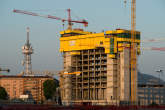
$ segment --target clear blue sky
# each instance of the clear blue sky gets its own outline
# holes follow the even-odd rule
[[[84,18],[88,20],[89,26],[85,30],[89,31],[100,32],[103,30],[110,30],[120,28],[130,29],[130,12],[131,0],[127,0],[127,6],[124,5],[124,0],[0,0],[0,57],[0,67],[11,68],[11,74],[15,74],[20,72],[23,69],[21,65],[21,60],[23,59],[23,55],[21,53],[21,47],[25,44],[26,34],[26,26],[30,27],[30,41],[34,49],[34,53],[32,56],[32,64],[34,70],[43,70],[47,69],[54,70],[62,70],[62,58],[59,52],[59,33],[62,29],[62,23],[56,20],[30,16],[28,15],[17,14],[12,12],[13,9],[17,9],[30,11],[44,14],[48,14],[55,15],[61,17],[67,17],[67,12],[64,10],[71,7],[73,18]],[[165,37],[165,0],[137,0],[137,30],[141,31],[141,36],[142,40],[147,39],[156,38],[160,38]],[[139,59],[139,70],[144,73],[155,74],[155,69],[160,68],[165,70],[165,52],[143,51]],[[165,46],[165,42],[161,43],[148,43],[142,44],[143,47],[156,46]],[[165,74],[163,77],[165,78]],[[77,27],[77,25],[74,26]]]

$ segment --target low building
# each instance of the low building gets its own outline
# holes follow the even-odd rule
[[[1,76],[0,77],[0,86],[4,87],[6,90],[8,94],[9,98],[10,99],[14,99],[21,98],[21,96],[26,95],[28,95],[28,98],[33,100],[37,103],[41,103],[40,102],[45,100],[43,89],[43,85],[44,81],[48,80],[49,79],[53,79],[52,77],[46,76],[18,76],[14,75],[16,76],[9,75],[11,76],[3,75]]]
[[[137,79],[139,79],[138,88],[138,99],[140,103],[140,105],[149,105],[154,104],[165,105],[165,82],[162,80],[153,76],[145,74],[139,74],[139,78]]]
[[[155,104],[164,105],[165,103],[165,86],[161,85],[139,85],[138,95],[139,99],[140,105],[150,105],[154,103]]]

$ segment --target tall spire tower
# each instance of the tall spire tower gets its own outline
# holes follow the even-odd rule
[[[31,45],[29,41],[29,27],[27,27],[27,38],[26,43],[22,48],[22,52],[24,55],[24,59],[23,63],[24,67],[24,75],[32,75],[32,69],[31,58],[31,54],[33,54],[33,50]]]

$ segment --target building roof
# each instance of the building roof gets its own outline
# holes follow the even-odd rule
[[[52,78],[54,77],[46,76],[26,76],[20,75],[22,76],[18,75],[0,75],[0,78]]]
[[[138,75],[138,85],[142,85],[153,86],[165,86],[165,81],[154,76],[147,74],[143,74],[139,72]]]

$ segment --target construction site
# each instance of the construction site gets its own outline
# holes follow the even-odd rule
[[[62,19],[58,17],[48,15],[47,18],[60,20],[68,22],[68,26],[67,30],[61,31],[60,34],[61,35],[60,40],[60,51],[63,55],[63,65],[64,67],[63,72],[60,72],[60,85],[61,95],[62,101],[64,105],[78,104],[85,103],[95,105],[114,105],[114,104],[118,105],[122,102],[130,104],[138,104],[137,95],[137,58],[140,53],[140,32],[135,31],[135,1],[132,1],[132,30],[127,30],[121,29],[111,30],[100,33],[94,33],[85,31],[82,29],[72,29],[72,23],[79,23],[84,24],[85,27],[89,23],[85,20],[79,21],[75,21],[71,19],[71,11],[72,10],[68,9],[68,19]],[[30,15],[44,17],[38,14],[26,11],[20,10],[13,10],[13,12],[18,13]],[[26,69],[27,70],[32,67],[27,64]],[[30,60],[27,63],[31,62],[29,55],[25,58]],[[25,73],[29,74],[28,71]]]

